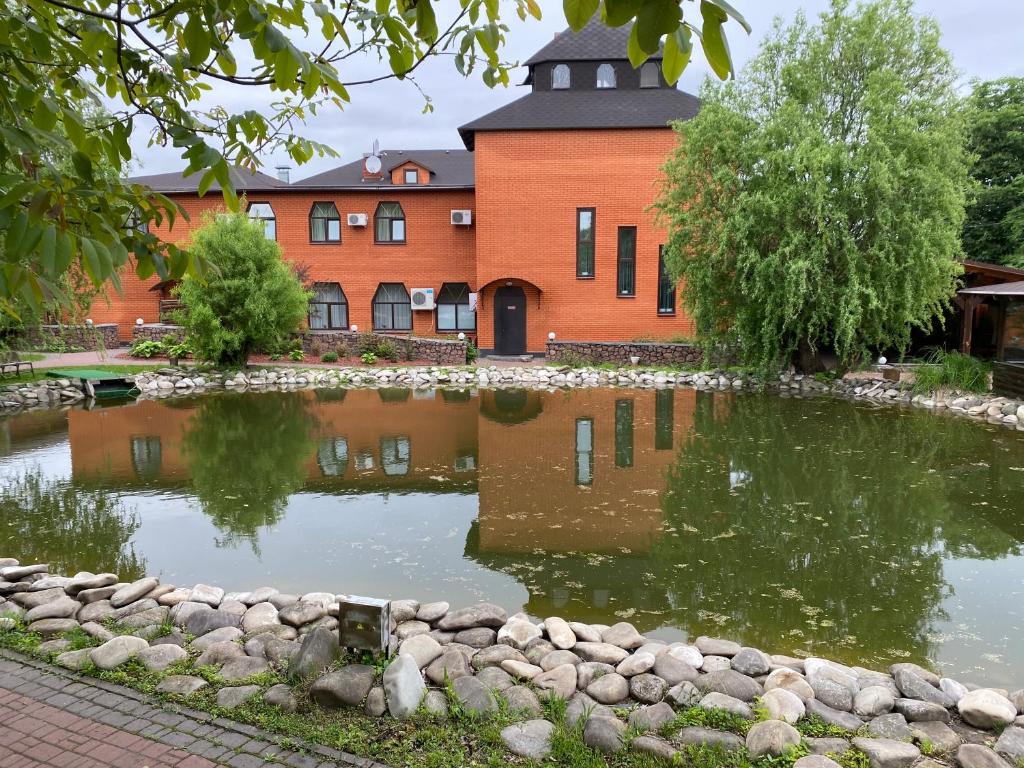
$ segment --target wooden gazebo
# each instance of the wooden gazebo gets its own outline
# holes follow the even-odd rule
[[[969,355],[972,349],[972,332],[974,325],[974,315],[979,306],[986,305],[993,314],[995,326],[995,355],[993,389],[1000,394],[1024,397],[1024,280],[961,289],[958,294],[963,301],[964,317],[961,327],[961,351]]]

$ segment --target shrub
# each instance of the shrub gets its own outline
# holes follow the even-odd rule
[[[309,350],[311,354],[315,357],[321,356],[324,351],[321,344],[318,339],[314,339],[310,341]]]
[[[389,339],[381,339],[377,342],[376,347],[373,351],[376,356],[393,362],[398,361],[398,350],[395,342]]]
[[[164,345],[160,342],[148,339],[139,339],[132,343],[130,350],[130,355],[134,357],[151,358],[163,354],[165,349]]]
[[[332,351],[325,352],[321,356],[321,362],[328,363],[333,363],[338,361],[339,356],[336,352]]]
[[[303,361],[304,357],[304,353],[302,349],[298,348],[299,349],[293,349],[289,351],[288,356],[289,359],[295,362],[299,362]]]
[[[356,341],[356,346],[357,352],[361,355],[370,352],[375,353],[377,342],[377,338],[372,333],[364,332],[365,333],[360,333]]]
[[[168,358],[179,359],[188,356],[191,352],[191,348],[187,342],[165,344],[164,347],[165,353]]]
[[[991,371],[991,365],[983,360],[962,354],[958,351],[948,352],[937,348],[927,356],[925,364],[915,371],[914,391],[921,394],[934,392],[943,389],[983,393],[989,391],[989,375]]]
[[[467,363],[472,363],[478,359],[480,354],[478,348],[472,340],[467,338],[466,343],[466,357]]]
[[[560,354],[559,362],[570,367],[577,368],[590,366],[592,362],[589,358],[585,356],[570,350],[566,350]]]
[[[339,359],[344,359],[350,356],[350,351],[348,345],[345,341],[342,341],[337,344],[335,348],[335,352]]]
[[[360,357],[362,362],[367,365],[372,365],[376,363],[378,359],[375,353],[371,352],[364,352]]]
[[[282,260],[278,244],[266,238],[262,225],[239,213],[214,217],[194,234],[191,249],[196,257],[209,262],[212,268],[205,281],[187,275],[176,292],[185,308],[182,319],[197,358],[226,366],[244,365],[255,349],[271,349],[299,329],[307,314],[310,293],[305,291],[292,268]]]

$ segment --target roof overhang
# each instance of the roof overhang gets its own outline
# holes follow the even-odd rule
[[[957,292],[961,295],[975,295],[999,297],[1024,297],[1024,280],[1019,281],[962,289]]]

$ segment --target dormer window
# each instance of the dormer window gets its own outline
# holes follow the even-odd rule
[[[642,67],[640,73],[640,88],[656,88],[660,86],[658,64],[654,62],[648,61]]]
[[[602,63],[597,69],[597,76],[596,87],[600,89],[616,87],[616,79],[614,67],[608,63]]]
[[[558,64],[552,68],[552,89],[568,89],[570,86],[570,70],[567,64]]]
[[[404,170],[404,183],[413,185],[418,184],[419,177],[418,176],[418,171],[414,168],[408,168]]]

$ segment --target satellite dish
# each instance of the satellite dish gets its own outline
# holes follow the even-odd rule
[[[365,167],[368,173],[373,174],[380,172],[382,165],[381,159],[375,153],[366,158]]]

